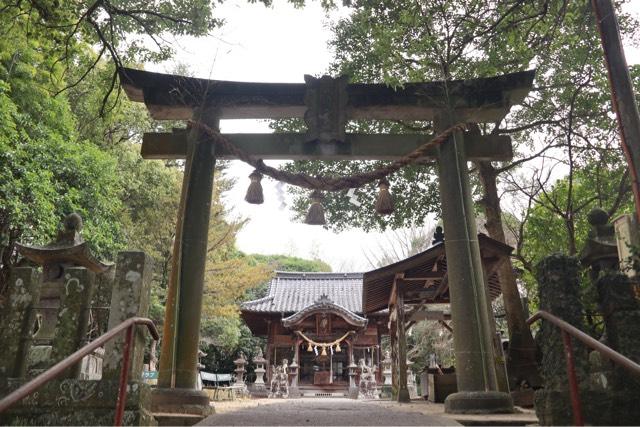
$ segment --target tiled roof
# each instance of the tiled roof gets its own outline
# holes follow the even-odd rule
[[[362,295],[363,273],[333,273],[283,272],[277,271],[269,286],[268,296],[260,299],[246,302],[241,304],[241,311],[260,312],[293,313],[303,309],[313,304],[325,295],[334,303],[354,313],[362,313]]]

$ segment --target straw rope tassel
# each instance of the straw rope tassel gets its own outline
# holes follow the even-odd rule
[[[310,197],[312,201],[307,214],[305,221],[306,224],[313,225],[325,225],[326,223],[324,212],[324,208],[322,204],[324,197],[322,193],[318,190],[314,190],[311,194]]]
[[[375,203],[375,209],[378,214],[383,215],[388,215],[394,212],[394,205],[392,197],[389,191],[389,182],[386,178],[382,178],[378,183],[379,191],[377,199]]]
[[[245,197],[245,201],[251,204],[261,204],[264,202],[263,189],[261,184],[262,174],[255,169],[249,176],[251,182],[249,186]]]

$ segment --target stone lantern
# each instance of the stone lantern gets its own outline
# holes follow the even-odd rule
[[[407,386],[409,393],[411,399],[414,399],[418,397],[417,388],[416,386],[415,375],[410,367],[415,363],[407,359]]]
[[[245,367],[247,363],[246,359],[243,352],[240,352],[239,356],[234,362],[235,366],[236,364],[236,368],[234,371],[236,375],[235,378],[235,386],[245,386],[244,379],[244,375],[246,371]]]
[[[257,390],[264,390],[265,386],[264,375],[266,371],[265,366],[267,361],[263,356],[262,348],[258,347],[258,353],[256,357],[254,357],[253,361],[256,365],[255,370],[256,378],[254,386]]]
[[[353,355],[351,358],[350,363],[348,367],[349,371],[349,398],[356,399],[358,398],[358,387],[356,383],[357,368],[358,368],[353,359]]]
[[[382,361],[383,377],[383,383],[381,387],[381,398],[392,398],[392,360],[388,349],[385,353],[385,357]]]
[[[293,359],[292,363],[289,366],[289,370],[288,374],[289,378],[289,391],[288,398],[295,398],[300,397],[298,386],[298,370],[299,366],[296,359]]]
[[[389,351],[387,351],[389,350],[385,351],[385,357],[382,362],[383,370],[383,374],[384,380],[383,385],[386,385],[391,386],[392,384],[392,370],[391,368],[392,362]]]

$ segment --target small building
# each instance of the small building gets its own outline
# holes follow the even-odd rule
[[[363,315],[362,300],[363,273],[331,273],[287,272],[277,271],[269,286],[267,296],[241,304],[241,314],[254,336],[267,336],[267,348],[265,356],[268,366],[279,365],[286,359],[290,365],[294,359],[299,367],[297,383],[301,389],[347,390],[349,386],[348,367],[353,360],[356,364],[362,358],[368,366],[377,366],[378,377],[381,371],[380,336],[386,334],[387,314]]]
[[[295,361],[298,367],[297,376],[291,383],[299,386],[300,390],[318,388],[335,391],[349,388],[349,365],[364,359],[366,366],[376,367],[376,380],[381,383],[381,336],[389,335],[393,372],[407,372],[406,345],[398,345],[406,342],[405,330],[420,320],[434,320],[453,334],[448,311],[434,309],[450,303],[449,278],[445,248],[446,241],[435,241],[429,249],[398,262],[364,273],[334,273],[276,272],[265,297],[241,304],[241,315],[254,335],[267,337],[266,355],[269,379],[272,366]],[[485,278],[485,290],[490,300],[497,298],[501,292],[498,269],[507,260],[513,248],[479,233],[478,239]],[[499,365],[499,381],[504,385],[506,380],[502,358],[492,357]],[[488,324],[492,337],[496,335],[494,314],[487,310]],[[398,374],[398,387],[406,389],[407,376]],[[495,349],[488,350],[490,354],[501,354],[500,342],[494,342]]]

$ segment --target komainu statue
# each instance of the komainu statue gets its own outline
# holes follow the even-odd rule
[[[288,385],[288,360],[283,358],[282,364],[277,366],[272,364],[271,369],[271,377],[270,388],[268,398],[288,398],[289,394]]]
[[[377,399],[379,396],[375,374],[375,367],[367,366],[364,359],[359,359],[359,366],[360,376],[358,398],[365,399]]]

